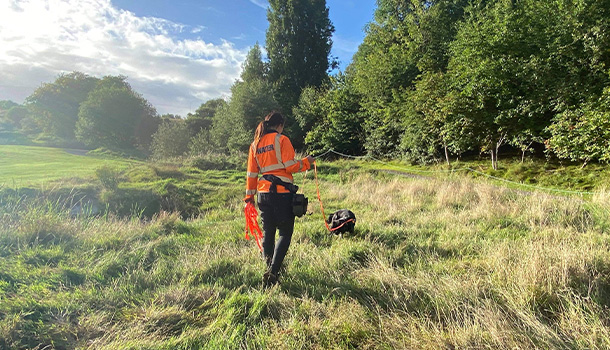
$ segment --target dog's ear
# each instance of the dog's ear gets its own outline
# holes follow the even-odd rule
[[[333,214],[330,214],[328,217],[327,223],[330,224],[332,220]]]

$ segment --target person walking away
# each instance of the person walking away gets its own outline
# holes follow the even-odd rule
[[[295,216],[292,210],[293,192],[296,192],[293,182],[293,173],[301,172],[310,169],[314,159],[310,156],[300,159],[296,159],[294,149],[288,137],[282,134],[285,122],[284,116],[277,112],[272,112],[261,121],[255,130],[254,139],[249,150],[247,173],[245,203],[254,202],[254,197],[258,193],[257,200],[263,227],[263,255],[266,263],[267,269],[263,276],[263,283],[266,288],[278,283],[279,272],[289,247],[294,229]],[[279,239],[275,242],[276,231],[279,231]]]

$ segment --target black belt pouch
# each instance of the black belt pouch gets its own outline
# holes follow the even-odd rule
[[[307,212],[308,202],[307,196],[306,198],[304,194],[293,194],[293,214],[298,217],[302,217]]]

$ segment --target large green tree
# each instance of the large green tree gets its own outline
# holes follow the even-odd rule
[[[23,106],[18,105],[10,108],[6,113],[6,118],[15,128],[20,129],[22,126],[22,121],[31,115],[29,109]]]
[[[263,57],[262,50],[259,43],[257,42],[249,51],[244,62],[242,67],[243,69],[240,75],[240,79],[245,82],[257,80],[263,80],[267,79],[269,69],[268,64],[263,61]]]
[[[131,149],[136,147],[147,149],[151,141],[151,135],[157,130],[160,120],[154,107],[139,94],[135,92],[127,82],[125,76],[105,76],[97,85],[85,101],[81,104],[78,116],[76,135],[79,140],[91,147],[105,147],[113,149]]]
[[[325,85],[318,87],[309,86],[304,89],[300,97],[298,105],[293,108],[293,114],[296,121],[301,129],[311,132],[318,124],[322,122],[328,111],[327,101],[326,97],[330,88],[326,83]],[[308,146],[313,145],[309,141]]]
[[[19,106],[19,104],[13,101],[9,100],[0,100],[0,117],[4,115],[6,111],[7,111],[11,108],[17,106]]]
[[[604,137],[596,137],[607,124],[607,90],[610,84],[610,0],[378,0],[374,21],[367,26],[365,38],[346,73],[354,98],[345,99],[345,87],[306,88],[294,113],[302,128],[314,128],[307,137],[309,147],[321,148],[328,144],[326,136],[332,135],[331,111],[347,111],[358,104],[358,112],[334,113],[335,116],[352,115],[352,119],[364,127],[366,151],[373,154],[404,157],[425,162],[471,151],[491,154],[493,168],[498,168],[498,151],[505,145],[520,149],[523,157],[533,144],[546,141],[549,150],[564,158],[583,160],[606,160]]]
[[[249,52],[243,65],[243,69],[239,80],[235,82],[231,88],[231,98],[228,104],[223,105],[215,112],[212,128],[211,143],[220,151],[245,151],[251,142],[254,129],[267,113],[280,108],[274,97],[272,85],[269,81],[268,66],[263,62],[261,48],[257,43]]]
[[[354,85],[363,99],[361,103],[368,116],[365,123],[367,133],[366,148],[370,153],[384,155],[398,155],[401,144],[405,145],[404,139],[405,127],[415,124],[422,125],[420,120],[412,120],[419,116],[404,106],[421,73],[445,72],[449,58],[449,45],[456,35],[457,25],[463,16],[467,0],[437,0],[433,1],[413,0],[379,0],[374,19],[366,28],[366,36],[358,51],[348,72],[354,76]]]
[[[285,114],[291,115],[293,106],[297,105],[302,89],[308,86],[320,86],[328,77],[329,68],[334,67],[334,63],[329,61],[332,42],[331,37],[334,31],[334,27],[329,18],[329,11],[325,0],[270,0],[267,14],[269,25],[266,35],[266,46],[268,54],[270,67],[270,80],[274,85],[276,98]]]
[[[360,103],[360,97],[355,90],[349,77],[343,74],[339,74],[333,77],[332,76],[330,89],[321,99],[317,104],[320,108],[321,115],[315,123],[311,132],[307,135],[306,142],[310,148],[322,151],[332,148],[337,151],[353,155],[360,155],[364,150],[364,143],[365,135],[363,126],[364,126],[365,115],[362,110]],[[303,104],[299,110],[304,110],[307,99],[302,99]]]
[[[406,158],[421,163],[430,162],[438,158],[440,152],[446,161],[450,165],[449,153],[460,154],[473,148],[474,130],[464,117],[464,111],[452,109],[453,105],[459,101],[460,96],[456,96],[449,93],[449,80],[446,73],[438,72],[426,72],[418,79],[414,88],[407,93],[402,95],[405,101],[398,101],[398,105],[402,106],[401,115],[405,115],[402,121],[405,132],[401,138],[401,150]]]
[[[26,105],[32,109],[37,122],[44,131],[54,136],[68,140],[75,140],[75,131],[80,105],[87,99],[88,95],[95,87],[99,79],[92,77],[80,72],[71,72],[73,73],[59,75],[55,81],[51,83],[44,83],[31,94],[26,100]]]
[[[449,74],[452,95],[457,97],[450,113],[462,111],[469,124],[477,128],[475,135],[480,151],[490,151],[493,166],[497,168],[498,148],[506,141],[524,150],[532,142],[548,137],[546,129],[557,114],[567,109],[573,109],[592,97],[599,97],[608,82],[607,70],[610,52],[608,26],[610,1],[606,0],[498,0],[474,3],[469,9],[468,17],[460,27],[455,41],[451,45],[451,58],[449,62]]]
[[[162,159],[183,156],[188,151],[188,147],[190,142],[191,134],[185,121],[181,119],[164,120],[156,131],[152,136],[152,140],[150,148],[153,159]]]
[[[193,113],[188,113],[186,120],[186,125],[187,125],[191,135],[195,135],[203,130],[209,131],[213,123],[214,118],[217,112],[222,108],[227,105],[227,102],[221,98],[209,100],[204,103]]]
[[[584,166],[590,161],[601,161],[606,163],[610,163],[610,87],[608,87],[603,95],[598,99],[594,99],[577,108],[567,110],[558,115],[555,121],[549,128],[552,135],[547,144],[549,148],[560,158],[569,159],[575,161],[582,161]]]

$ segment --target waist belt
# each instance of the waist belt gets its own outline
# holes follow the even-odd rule
[[[288,191],[292,193],[296,193],[298,190],[298,186],[295,185],[291,183],[286,182],[277,177],[277,176],[269,174],[265,174],[260,178],[270,182],[271,184],[270,189],[270,193],[277,193],[277,185],[280,185],[287,189]]]

